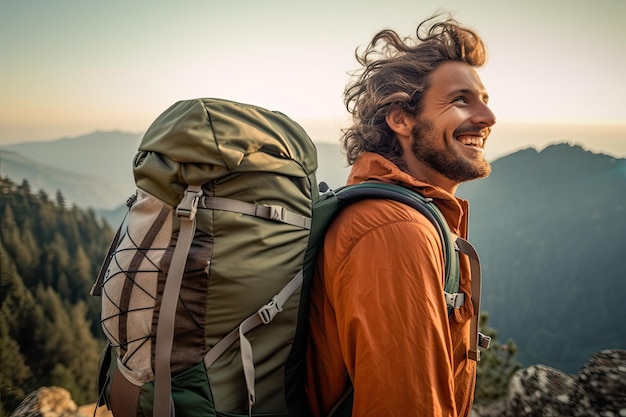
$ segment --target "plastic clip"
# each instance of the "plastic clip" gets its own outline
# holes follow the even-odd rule
[[[282,307],[278,305],[277,300],[277,296],[274,296],[270,302],[260,308],[257,313],[264,324],[269,324],[277,314],[283,310]]]
[[[126,206],[129,208],[131,208],[137,200],[137,193],[134,194],[130,196],[129,197],[126,202]]]
[[[459,308],[464,304],[465,300],[465,294],[463,293],[455,293],[451,294],[451,293],[444,292],[445,297],[447,306],[448,306],[453,309],[457,309]]]
[[[485,349],[488,349],[490,345],[491,339],[491,337],[483,334],[479,332],[478,337],[478,346]]]
[[[286,213],[284,207],[280,206],[270,205],[272,206],[269,206],[270,211],[269,213],[269,217],[271,220],[280,221],[285,221],[286,215]]]
[[[190,190],[189,188],[185,190],[183,198],[177,207],[176,210],[177,217],[180,219],[185,218],[190,221],[193,220],[197,212],[198,204],[199,199],[202,194],[202,190],[196,191]]]

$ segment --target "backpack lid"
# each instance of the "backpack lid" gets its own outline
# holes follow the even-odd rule
[[[317,154],[316,147],[302,127],[284,114],[255,106],[221,99],[201,98],[177,102],[159,115],[146,132],[141,142],[134,163],[135,181],[139,187],[150,192],[156,189],[163,190],[162,182],[198,185],[237,172],[272,171],[279,174],[302,178],[313,175],[317,168]],[[176,203],[185,187],[178,187],[176,195],[164,200]]]

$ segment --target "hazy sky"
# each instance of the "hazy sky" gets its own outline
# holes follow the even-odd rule
[[[230,98],[282,111],[297,119],[328,117],[346,118],[341,95],[348,77],[347,72],[355,69],[354,48],[365,45],[378,30],[388,27],[410,36],[419,22],[439,9],[451,10],[458,21],[477,30],[489,47],[489,64],[479,72],[491,96],[491,105],[500,120],[587,122],[607,124],[626,123],[626,24],[626,0],[492,0],[318,0],[138,1],[0,0],[0,144],[74,136],[97,130],[118,129],[142,133],[159,113],[177,100],[204,96]]]

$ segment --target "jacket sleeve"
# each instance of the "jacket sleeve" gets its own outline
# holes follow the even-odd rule
[[[421,219],[393,222],[371,229],[354,241],[343,257],[337,260],[336,269],[331,282],[327,282],[328,295],[336,313],[341,348],[348,372],[355,388],[354,395],[353,416],[456,416],[453,379],[452,352],[446,306],[443,295],[443,254],[438,237],[429,221]]]

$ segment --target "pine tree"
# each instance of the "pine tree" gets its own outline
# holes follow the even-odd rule
[[[23,400],[25,393],[23,389],[24,383],[30,376],[30,370],[26,364],[24,356],[21,353],[18,343],[10,337],[6,320],[3,313],[0,311],[0,415],[3,411],[8,412],[13,409]]]
[[[31,387],[29,380],[31,374],[26,355],[22,346],[33,346],[32,339],[28,335],[38,323],[34,320],[24,321],[24,317],[29,317],[33,310],[34,304],[30,295],[24,287],[13,263],[5,249],[0,242],[0,415],[13,409],[22,401],[26,391]]]
[[[2,214],[2,218],[0,221],[0,237],[6,249],[15,263],[20,274],[28,270],[34,262],[32,254],[22,239],[19,226],[14,215],[14,211],[11,205],[6,205]]]
[[[23,263],[20,273],[26,286],[34,286],[38,278],[36,273],[37,269],[37,265],[40,258],[40,247],[34,235],[34,224],[31,217],[29,217],[24,219],[24,221],[20,227],[22,243],[28,255],[27,257],[28,261]]]
[[[85,319],[87,312],[87,307],[85,303],[80,300],[72,309],[71,314],[73,337],[74,342],[73,346],[76,350],[74,356],[68,365],[68,368],[74,376],[75,386],[74,391],[68,387],[75,402],[82,404],[94,402],[97,400],[97,388],[96,383],[98,379],[93,376],[97,375],[99,358],[103,345],[96,340],[90,330],[90,323]]]
[[[73,303],[84,299],[89,294],[94,278],[92,274],[92,269],[91,262],[81,245],[79,245],[73,254],[71,263],[68,268],[68,275],[70,279],[72,287],[71,300]]]
[[[33,369],[43,385],[60,385],[59,381],[52,380],[52,371],[58,363],[67,368],[67,365],[75,351],[72,346],[74,342],[71,327],[71,322],[69,314],[64,304],[58,294],[51,287],[45,288],[41,285],[36,288],[35,297],[44,312],[44,322],[40,327],[37,337],[40,350],[41,357],[37,359],[38,365],[37,370]]]
[[[31,189],[29,181],[25,178],[24,178],[21,185],[18,189],[26,195],[30,195],[31,193]]]
[[[56,201],[58,206],[62,208],[65,208],[66,204],[66,200],[61,191],[62,190],[57,190],[56,195]]]

